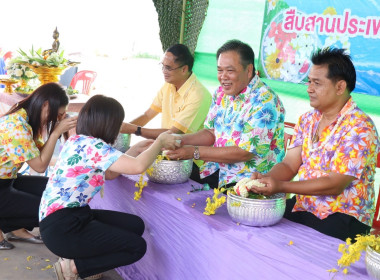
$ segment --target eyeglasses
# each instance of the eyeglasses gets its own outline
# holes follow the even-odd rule
[[[161,65],[162,71],[166,72],[170,72],[178,69],[184,66],[186,65],[184,65],[174,68],[170,68],[172,67],[165,65],[161,63],[158,63]]]

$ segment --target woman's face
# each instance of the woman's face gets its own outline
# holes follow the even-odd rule
[[[48,118],[49,114],[49,106],[48,101],[45,101],[44,105],[42,106],[41,119],[41,125],[43,126],[47,125]],[[61,106],[58,111],[57,121],[60,121],[65,117],[67,109],[68,106]]]

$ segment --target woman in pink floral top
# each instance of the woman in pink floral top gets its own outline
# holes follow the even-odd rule
[[[61,134],[76,126],[76,118],[62,120],[65,115],[69,99],[65,91],[58,83],[48,83],[38,88],[29,96],[11,108],[0,120],[0,195],[1,199],[0,206],[0,230],[5,231],[7,241],[21,241],[35,243],[42,243],[41,239],[34,236],[24,228],[31,230],[39,225],[38,220],[38,209],[42,193],[47,183],[47,177],[39,176],[22,175],[18,173],[22,166],[26,163],[37,172],[45,172],[51,159],[57,141]],[[13,248],[13,245],[5,240],[0,231],[0,250]],[[45,144],[42,139],[43,131],[46,126],[50,127],[48,133],[48,139]]]
[[[179,137],[163,132],[155,141],[147,140],[135,145],[125,154],[117,150],[111,145],[118,136],[124,116],[123,107],[115,99],[95,94],[84,106],[79,113],[76,131],[77,135],[70,137],[64,145],[42,197],[40,207],[40,232],[45,244],[52,252],[64,258],[58,261],[54,266],[58,279],[76,279],[79,274],[82,279],[121,266],[128,265],[142,258],[146,250],[145,240],[141,237],[144,231],[144,224],[141,218],[130,214],[104,210],[92,210],[88,205],[92,198],[102,189],[105,179],[112,179],[122,173],[127,174],[138,174],[143,172],[151,165],[162,148],[169,149],[175,148]],[[140,154],[138,153],[151,145],[148,149]]]
[[[358,234],[367,234],[371,228],[374,212],[374,179],[379,142],[378,135],[372,119],[357,107],[350,94],[355,86],[356,76],[355,69],[348,55],[341,49],[328,48],[316,52],[312,57],[313,66],[310,70],[308,92],[310,99],[310,105],[315,109],[301,116],[295,130],[293,138],[285,158],[282,162],[274,166],[267,175],[253,174],[252,178],[262,178],[262,182],[267,184],[264,188],[253,188],[254,192],[269,194],[280,192],[297,194],[292,199],[288,200],[285,218],[311,227],[323,233],[344,240],[348,237],[353,238]],[[289,181],[298,173],[299,181]]]

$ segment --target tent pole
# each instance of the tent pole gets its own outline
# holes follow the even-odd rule
[[[181,27],[180,34],[179,43],[183,44],[184,36],[185,19],[185,15],[186,3],[187,0],[183,0],[182,12],[181,23]]]

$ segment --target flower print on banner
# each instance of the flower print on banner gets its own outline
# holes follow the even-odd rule
[[[265,77],[268,78],[282,81],[298,83],[306,80],[308,72],[311,66],[310,59],[311,54],[319,47],[319,40],[316,34],[296,33],[288,33],[283,30],[283,24],[285,17],[284,12],[279,12],[273,19],[263,34],[261,52],[261,64],[263,68]]]
[[[337,47],[346,49],[346,53],[350,54],[350,50],[351,44],[347,35],[348,34],[335,34],[330,36],[329,36],[325,39],[324,48],[326,47],[333,46],[333,45]],[[329,7],[324,10],[323,15],[330,15],[332,16],[337,15],[337,10],[333,7]]]
[[[279,0],[268,0],[267,7],[267,13],[268,13],[272,10],[274,10]]]

